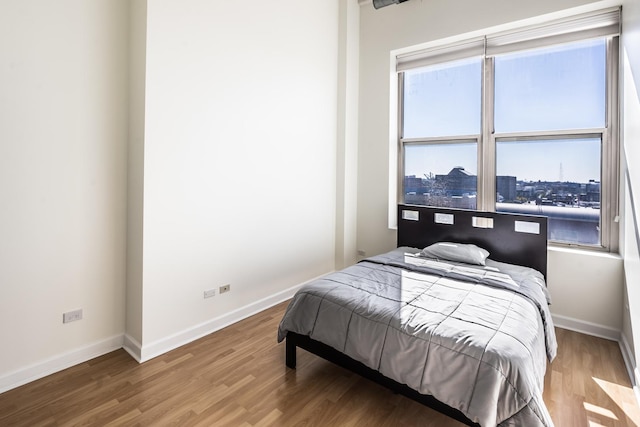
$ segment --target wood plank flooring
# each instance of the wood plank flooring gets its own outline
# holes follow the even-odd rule
[[[283,303],[236,324],[140,365],[121,349],[15,389],[0,395],[0,426],[243,426],[456,426],[460,424],[432,410],[389,391],[302,350],[298,350],[298,366],[296,370],[286,369],[284,361],[284,344],[276,344],[276,330],[285,308]],[[640,410],[633,394],[617,343],[564,330],[558,328],[559,356],[547,369],[544,398],[557,426],[640,426]]]

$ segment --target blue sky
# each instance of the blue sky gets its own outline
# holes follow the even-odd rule
[[[497,56],[495,62],[496,87],[495,94],[495,126],[498,137],[500,132],[520,132],[546,130],[604,128],[605,114],[605,45],[602,39],[535,51]],[[405,137],[438,136],[479,134],[481,125],[481,59],[471,59],[407,72],[405,78]],[[497,175],[516,175],[518,179],[555,181],[560,179],[567,181],[585,182],[591,179],[600,180],[600,142],[594,138],[557,142],[503,143],[497,146]],[[462,166],[472,173],[477,173],[476,151],[474,145],[456,146],[411,148],[405,161],[406,174],[420,176],[426,173],[443,174],[455,166]]]

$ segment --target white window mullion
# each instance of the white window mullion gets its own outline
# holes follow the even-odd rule
[[[494,123],[494,59],[486,56],[483,65],[482,134],[479,142],[478,169],[478,209],[485,211],[495,211],[496,173]]]
[[[404,203],[404,185],[405,165],[404,163],[405,151],[403,139],[404,115],[404,73],[398,73],[398,83],[397,88],[398,96],[397,135],[397,161],[398,169],[397,174],[396,189],[397,193],[394,198],[400,203]],[[394,203],[389,205],[389,217],[391,217],[397,213],[393,210],[395,207]],[[393,217],[393,221],[389,220],[389,226],[397,224],[397,218]]]
[[[619,71],[619,37],[613,37],[608,40],[607,53],[607,96],[606,127],[602,137],[602,165],[601,208],[601,237],[603,246],[616,253],[619,249],[619,200],[618,196],[619,190],[619,180],[620,162],[618,137],[619,133],[619,89],[617,76]]]

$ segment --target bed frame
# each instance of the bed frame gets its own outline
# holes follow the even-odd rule
[[[437,242],[446,241],[475,244],[488,250],[492,260],[531,267],[539,271],[546,277],[547,267],[547,217],[426,207],[407,205],[398,205],[398,223],[397,246],[408,246],[416,248],[423,248]],[[332,348],[307,336],[288,331],[286,339],[286,366],[295,370],[296,364],[296,348],[301,348],[358,374],[383,386],[440,412],[469,426],[480,426],[468,418],[461,412],[439,401],[432,396],[421,394],[405,385],[388,378],[376,371]]]

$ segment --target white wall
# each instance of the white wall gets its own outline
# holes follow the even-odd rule
[[[358,187],[358,249],[369,255],[386,251],[395,246],[396,232],[388,227],[388,187],[395,184],[395,177],[389,179],[390,143],[394,138],[390,129],[390,52],[396,50],[441,39],[498,27],[513,26],[515,21],[531,19],[552,13],[566,13],[567,9],[579,7],[583,10],[610,6],[618,3],[612,1],[550,0],[531,2],[514,2],[503,0],[491,0],[480,2],[469,0],[433,0],[428,1],[411,1],[375,10],[369,2],[361,5],[360,62],[360,83]],[[616,335],[622,326],[622,261],[614,256],[582,256],[571,251],[553,251],[549,252],[548,285],[553,298],[552,311],[558,322],[573,328],[587,328],[590,332],[608,336]],[[581,297],[580,304],[576,304],[575,297],[578,293]]]
[[[357,97],[357,6],[347,0],[314,2],[282,1],[276,4],[253,0],[243,2],[114,0],[0,1],[0,236],[0,343],[0,392],[123,345],[139,360],[145,360],[289,296],[299,284],[334,269],[336,262],[347,262],[355,255],[355,172]],[[61,324],[62,312],[82,308],[85,319],[66,325]],[[202,291],[231,283],[231,293],[204,300]],[[342,183],[336,181],[339,163]],[[337,241],[337,220],[341,226]]]
[[[60,360],[59,356],[89,346],[115,349],[124,330],[127,106],[127,2],[123,0],[26,0],[20,1],[0,0],[0,344],[0,391],[26,375],[40,375],[73,363],[70,359]],[[84,320],[62,325],[62,312],[84,309]],[[39,366],[35,371],[27,369],[35,364]]]
[[[144,185],[141,360],[150,357],[216,325],[212,321],[334,269],[336,217],[336,163],[339,1],[304,2],[285,0],[276,3],[257,0],[230,2],[156,0],[147,4],[144,160]],[[231,293],[204,300],[202,291],[231,283]]]
[[[623,337],[633,360],[636,384],[640,383],[640,373],[637,368],[640,349],[640,260],[639,250],[640,243],[638,226],[640,222],[640,2],[636,0],[625,0],[623,6],[622,69],[623,79],[623,165],[626,165],[626,173],[623,177],[625,192],[625,216],[623,241],[626,292],[625,296]]]

